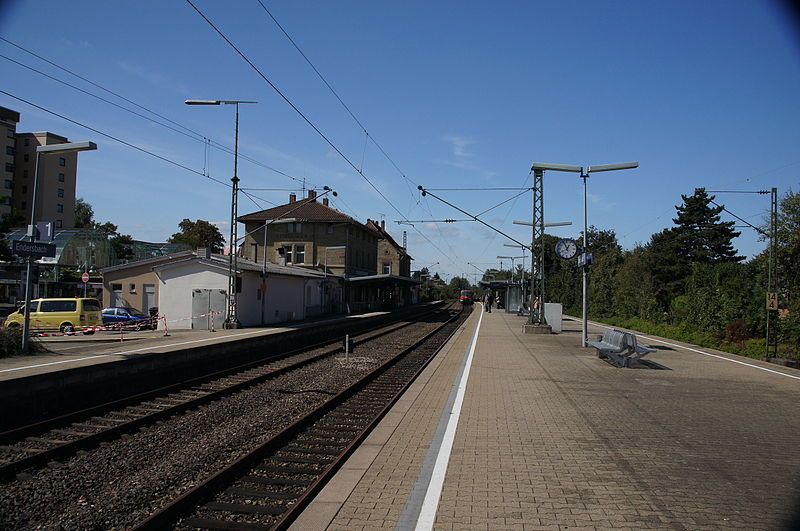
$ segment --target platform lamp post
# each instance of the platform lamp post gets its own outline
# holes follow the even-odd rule
[[[583,301],[582,306],[582,347],[587,347],[588,337],[588,300],[587,295],[589,258],[587,253],[588,243],[587,188],[587,181],[590,173],[595,173],[639,168],[638,162],[626,162],[622,163],[607,164],[583,167],[570,165],[558,164],[534,163],[533,169],[571,172],[580,173],[580,177],[583,181],[583,209],[584,213],[583,250],[580,257],[580,263],[582,270],[582,297]]]
[[[229,245],[228,304],[226,319],[223,326],[229,329],[241,328],[241,324],[238,319],[237,304],[237,272],[238,268],[236,248],[238,240],[237,236],[238,200],[239,183],[238,172],[238,140],[239,118],[239,104],[255,104],[257,101],[239,100],[202,100],[190,99],[185,101],[185,105],[236,105],[235,118],[234,170],[232,179],[231,222]]]
[[[73,153],[96,150],[98,146],[93,142],[86,141],[79,142],[56,144],[37,146],[36,151],[36,157],[34,171],[34,182],[32,191],[31,210],[31,220],[28,229],[28,235],[31,243],[36,240],[36,206],[38,187],[38,172],[40,165],[40,158],[44,155],[49,155]],[[27,262],[26,273],[25,299],[23,329],[21,344],[23,354],[27,354],[29,349],[29,339],[30,323],[29,319],[30,309],[30,304],[32,293],[32,284],[31,280],[32,272],[33,257],[29,256]]]

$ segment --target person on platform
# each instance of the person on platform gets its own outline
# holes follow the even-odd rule
[[[487,313],[491,313],[494,300],[494,297],[491,291],[487,291],[486,295],[485,296],[485,308]]]

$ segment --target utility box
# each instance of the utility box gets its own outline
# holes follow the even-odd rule
[[[562,322],[563,308],[561,303],[544,303],[544,314],[547,324],[551,326],[553,333],[562,333]]]

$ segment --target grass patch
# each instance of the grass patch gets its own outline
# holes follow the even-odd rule
[[[608,317],[598,318],[592,317],[593,320],[613,326],[634,330],[639,332],[693,344],[701,347],[710,348],[755,359],[763,359],[765,352],[765,339],[750,339],[740,342],[721,342],[711,334],[691,329],[684,325],[673,325],[653,323],[640,318],[626,318]],[[778,346],[778,356],[790,359],[797,359],[797,354],[792,352],[789,345],[783,344]]]
[[[0,328],[0,358],[3,358],[22,355],[22,349],[21,344],[22,336],[22,332],[20,328]],[[48,351],[39,341],[32,338],[28,342],[29,348],[29,354],[34,354]]]

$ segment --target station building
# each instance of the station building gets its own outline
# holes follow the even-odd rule
[[[351,313],[394,308],[417,302],[418,281],[413,280],[410,275],[411,256],[385,231],[385,225],[369,220],[364,224],[331,207],[327,197],[318,202],[316,191],[309,190],[307,197],[298,200],[296,194],[290,194],[288,203],[269,209],[244,215],[239,218],[246,228],[246,237],[240,254],[253,262],[297,266],[341,278],[343,282],[344,312]]]

